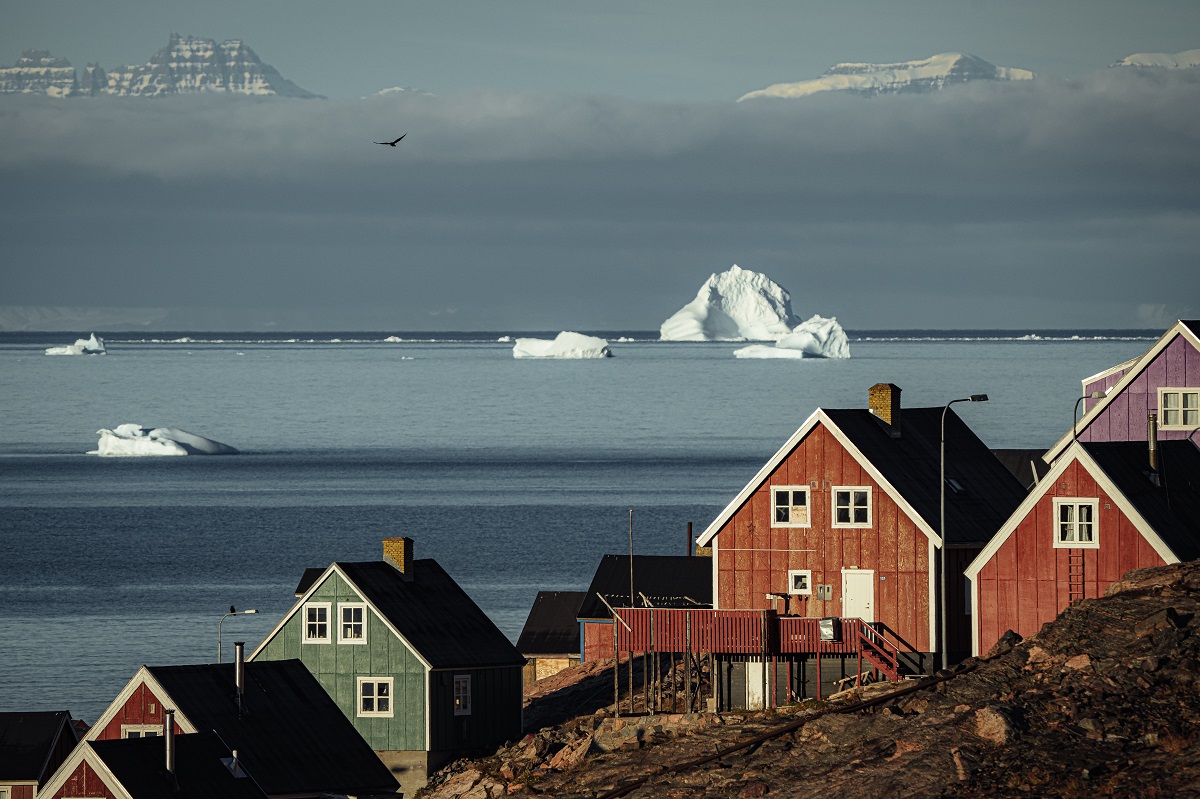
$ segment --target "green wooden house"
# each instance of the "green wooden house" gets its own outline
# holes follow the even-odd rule
[[[303,662],[394,774],[406,795],[424,784],[427,774],[454,758],[518,738],[522,730],[522,668],[526,660],[456,582],[433,559],[413,560],[411,538],[385,538],[382,562],[336,562],[323,570],[309,569],[297,590],[298,600],[251,655],[250,661],[297,658]]]

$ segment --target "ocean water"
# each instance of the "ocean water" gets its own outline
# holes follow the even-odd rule
[[[227,660],[237,639],[253,648],[283,617],[304,567],[380,557],[382,537],[413,536],[417,557],[436,557],[510,638],[516,639],[537,591],[585,589],[601,554],[627,552],[631,514],[637,553],[684,554],[689,521],[698,534],[816,407],[865,407],[868,386],[885,381],[902,386],[904,406],[937,406],[971,393],[988,393],[990,402],[954,407],[991,447],[1047,447],[1068,429],[1081,378],[1143,353],[1159,331],[881,332],[851,334],[851,360],[753,361],[734,359],[735,344],[661,343],[648,333],[607,333],[616,357],[594,361],[516,361],[497,334],[400,334],[400,342],[386,341],[388,334],[108,335],[108,356],[47,357],[43,348],[73,341],[77,334],[0,334],[0,624],[0,711],[65,708],[93,722],[140,665],[209,662],[217,658],[218,624]],[[128,422],[180,428],[236,446],[237,456],[115,459],[92,456],[98,429]],[[231,605],[259,613],[220,619]]]

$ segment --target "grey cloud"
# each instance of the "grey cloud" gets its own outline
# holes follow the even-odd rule
[[[1200,243],[1200,77],[1111,70],[1080,81],[966,86],[943,95],[866,100],[836,96],[752,103],[664,104],[600,97],[479,94],[383,97],[352,101],[188,99],[61,101],[0,97],[0,177],[6,185],[0,251],[10,265],[0,283],[12,304],[71,304],[173,306],[309,309],[303,318],[345,328],[367,317],[402,327],[653,327],[687,300],[707,274],[735,263],[770,274],[793,291],[801,312],[836,314],[850,327],[1135,325],[1196,302],[1184,292]],[[370,142],[409,133],[394,151]]]

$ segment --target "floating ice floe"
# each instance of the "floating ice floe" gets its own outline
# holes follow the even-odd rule
[[[779,339],[774,346],[760,345],[752,345],[735,351],[734,355],[738,358],[778,359],[821,358],[845,359],[850,357],[848,339],[844,330],[834,317],[826,318],[816,315],[798,325],[792,332]]]
[[[75,344],[51,347],[45,349],[45,355],[80,355],[107,354],[103,340],[92,333],[89,339],[77,339]]]
[[[225,444],[175,428],[147,428],[135,423],[126,423],[111,429],[102,429],[97,431],[99,438],[97,449],[87,453],[107,457],[158,456],[177,456],[195,454],[218,455],[237,454],[238,450]]]
[[[764,274],[743,269],[736,264],[724,272],[712,275],[701,287],[695,298],[663,323],[660,328],[660,339],[666,341],[774,341],[788,334],[799,320],[793,316],[788,292]]]
[[[591,359],[611,357],[607,340],[568,331],[559,333],[555,339],[551,340],[528,338],[516,338],[513,350],[513,358]]]

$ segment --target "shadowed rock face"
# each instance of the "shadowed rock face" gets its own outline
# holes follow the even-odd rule
[[[1102,598],[1074,605],[1030,640],[1006,637],[992,659],[966,662],[957,676],[933,686],[891,696],[905,687],[880,684],[846,694],[840,699],[878,697],[878,704],[852,712],[832,712],[802,724],[796,721],[827,706],[815,704],[746,716],[705,714],[613,719],[605,709],[532,734],[489,757],[455,767],[433,779],[429,796],[532,794],[560,797],[593,797],[634,780],[647,780],[629,796],[708,797],[777,796],[800,797],[1077,797],[1109,796],[1168,797],[1195,795],[1200,770],[1200,562],[1131,572]],[[763,739],[736,751],[721,752],[757,736]],[[680,768],[680,764],[715,755],[708,762]],[[790,726],[781,736],[770,732]]]

